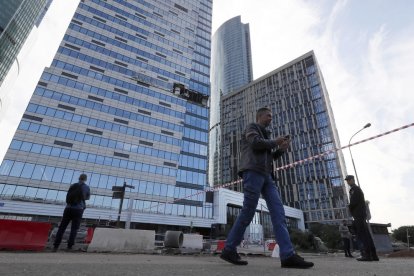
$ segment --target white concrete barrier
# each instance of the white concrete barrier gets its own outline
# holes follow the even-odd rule
[[[184,234],[182,247],[186,248],[197,249],[203,249],[203,236],[198,234]]]
[[[146,253],[154,251],[155,237],[155,231],[150,230],[124,229],[96,228],[91,242],[88,248],[87,252],[118,252],[141,253]]]

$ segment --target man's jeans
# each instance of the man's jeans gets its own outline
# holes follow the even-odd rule
[[[243,239],[245,230],[252,220],[255,214],[260,195],[261,193],[266,202],[270,213],[274,234],[280,249],[280,256],[281,260],[287,259],[294,254],[294,249],[291,242],[287,228],[284,209],[279,193],[270,174],[264,174],[249,170],[243,172],[244,198],[243,207],[227,238],[225,249],[231,251],[236,251],[236,247],[240,244]]]
[[[70,248],[74,245],[77,232],[80,226],[84,210],[83,209],[66,207],[64,211],[62,220],[59,226],[54,243],[54,248],[58,248],[61,242],[64,233],[70,221],[71,223],[72,221],[70,235],[68,241],[68,248]]]

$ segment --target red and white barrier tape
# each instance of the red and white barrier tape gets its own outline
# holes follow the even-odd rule
[[[337,148],[330,150],[324,152],[292,163],[276,168],[277,171],[292,168],[297,165],[302,164],[311,160],[323,157],[325,155],[347,148],[379,138],[410,127],[414,126],[414,122],[395,129],[385,132],[375,136],[370,137],[342,147],[341,148]],[[224,188],[229,187],[242,182],[242,179],[238,179],[238,180],[230,182],[214,187],[213,188],[209,187],[194,194],[178,199],[163,203],[159,203],[158,205],[149,207],[142,210],[152,209],[159,206],[164,204],[178,202],[184,199],[188,199],[203,193],[216,191],[220,189],[220,188]]]

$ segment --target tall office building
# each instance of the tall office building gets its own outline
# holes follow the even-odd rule
[[[228,182],[236,180],[240,156],[240,135],[249,122],[254,122],[257,109],[265,106],[270,107],[273,113],[273,120],[271,125],[272,137],[289,134],[293,137],[291,147],[275,165],[275,173],[283,201],[285,205],[301,209],[304,213],[305,223],[319,222],[326,223],[337,223],[348,216],[346,205],[347,201],[346,191],[343,179],[345,167],[341,151],[327,154],[321,158],[299,164],[292,168],[276,171],[277,167],[307,158],[335,148],[341,148],[328,95],[320,69],[312,51],[265,75],[239,90],[223,96],[221,112],[222,136],[222,156],[223,164],[222,169],[223,181]],[[242,187],[240,184],[231,188],[239,192]]]
[[[249,24],[243,24],[239,15],[222,24],[215,33],[212,39],[211,87],[210,110],[210,127],[209,162],[209,184],[213,186],[221,184],[220,165],[221,130],[220,129],[220,108],[221,96],[229,93],[252,81],[253,77],[252,68],[252,62],[250,40],[250,33]]]
[[[5,203],[0,212],[41,219],[61,217],[68,185],[76,181],[80,173],[86,173],[93,193],[83,218],[93,222],[115,220],[120,200],[112,198],[112,186],[132,185],[136,189],[127,189],[121,220],[133,228],[162,230],[168,228],[191,227],[210,228],[212,215],[212,203],[206,202],[203,190],[207,185],[208,114],[211,22],[212,0],[199,0],[151,1],[147,0],[85,0],[80,2],[52,63],[50,67],[44,70],[0,169],[0,193]]]
[[[7,0],[0,0],[0,81],[0,86],[2,83],[7,73],[14,62],[20,50],[29,34],[32,29],[42,16],[46,7],[50,5],[51,0],[40,0],[36,1],[28,0],[15,0],[11,1]]]

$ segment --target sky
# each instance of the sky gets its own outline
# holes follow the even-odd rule
[[[241,15],[243,23],[249,23],[250,27],[254,78],[257,78],[314,49],[328,92],[342,146],[347,145],[351,136],[368,122],[373,125],[358,134],[351,141],[355,142],[414,122],[414,93],[411,80],[414,69],[414,1],[406,0],[352,0],[346,1],[315,0],[213,0],[213,34],[220,25],[234,16]],[[373,223],[392,223],[392,230],[404,225],[414,225],[414,156],[414,126],[351,148],[361,186],[370,204]],[[78,1],[53,1],[34,39],[34,44],[13,89],[10,106],[0,122],[0,160],[2,160],[44,67],[50,64],[76,7]],[[354,174],[348,148],[343,152],[348,174]]]
[[[414,68],[414,1],[364,0],[335,1],[327,0],[214,0],[213,5],[213,34],[225,21],[240,14],[243,23],[249,23],[251,40],[254,80],[266,74],[311,50],[314,51],[322,72],[328,92],[342,147],[347,145],[351,136],[370,122],[372,126],[363,130],[353,138],[351,142],[356,142],[414,122],[414,93],[412,83]],[[361,188],[370,204],[372,223],[391,223],[392,230],[404,225],[414,225],[414,126],[356,146],[351,148]],[[348,149],[343,150],[347,173],[355,175]]]

